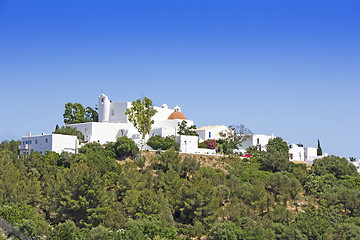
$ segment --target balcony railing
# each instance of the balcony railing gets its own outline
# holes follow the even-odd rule
[[[27,144],[23,144],[19,145],[18,149],[21,150],[28,150],[29,149],[29,145]]]

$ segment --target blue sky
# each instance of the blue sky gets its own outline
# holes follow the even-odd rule
[[[64,106],[67,102],[78,102],[86,106],[95,106],[99,94],[106,93],[112,101],[131,101],[144,96],[150,97],[157,106],[167,103],[171,107],[180,105],[184,114],[198,126],[220,124],[244,124],[255,133],[273,133],[288,141],[316,147],[319,138],[324,151],[335,155],[360,157],[360,107],[360,28],[359,1],[302,0],[296,1],[267,1],[263,0],[233,1],[189,0],[101,1],[0,0],[0,73],[2,112],[0,120],[0,139],[18,139],[29,131],[35,134],[52,132],[56,124],[61,125]]]

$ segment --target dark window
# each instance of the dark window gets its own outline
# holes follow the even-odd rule
[[[260,143],[260,141],[258,137],[257,139],[257,145],[261,144]]]
[[[211,138],[211,132],[209,132],[209,138]]]
[[[35,140],[35,144],[37,144],[37,140]]]
[[[293,159],[293,154],[290,154],[290,159]]]
[[[48,143],[48,139],[45,139],[45,142]]]

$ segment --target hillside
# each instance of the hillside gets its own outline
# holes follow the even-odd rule
[[[122,160],[116,159],[109,149],[94,143],[84,147],[81,154],[75,155],[64,153],[60,155],[50,151],[43,155],[37,152],[18,157],[16,150],[2,146],[0,150],[0,217],[33,238],[60,239],[265,239],[360,239],[360,177],[355,168],[344,159],[334,156],[315,161],[310,170],[305,165],[290,163],[280,148],[268,152],[254,151],[252,159],[242,159],[235,156],[220,157],[183,155],[172,149],[162,152],[142,152],[141,156],[137,155]]]

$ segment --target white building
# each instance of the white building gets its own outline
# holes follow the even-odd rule
[[[139,133],[132,123],[128,119],[127,115],[125,114],[127,109],[131,107],[131,102],[111,102],[106,95],[102,94],[98,98],[99,112],[99,122],[91,122],[68,125],[74,127],[83,133],[86,142],[97,142],[101,144],[104,144],[108,142],[115,142],[118,137],[126,136],[132,139],[137,143],[141,142],[141,137]],[[144,139],[147,140],[152,136],[158,135],[162,137],[171,136],[178,136],[179,129],[178,125],[184,121],[185,121],[189,127],[195,123],[187,119],[181,111],[181,107],[177,106],[173,108],[169,108],[165,103],[160,107],[154,107],[157,112],[151,119],[155,121],[151,129]],[[186,153],[195,153],[195,149],[198,149],[198,137],[192,138],[188,136],[181,136],[181,138],[176,138],[180,144],[180,151]],[[203,151],[201,150],[196,150],[196,152]]]
[[[73,153],[78,153],[78,149],[79,143],[76,136],[65,135],[57,134],[51,134],[33,135],[29,134],[29,136],[22,138],[21,143],[18,148],[20,150],[20,154],[25,154],[23,153],[29,154],[32,150],[40,152],[44,155],[46,151],[53,151],[59,153],[64,152],[62,151]]]
[[[305,152],[304,148],[302,144],[288,144],[289,150],[289,160],[292,161],[298,161],[302,162],[306,161],[305,156]]]
[[[272,134],[268,135],[258,134],[253,134],[246,140],[241,144],[243,145],[239,147],[239,151],[241,152],[245,152],[247,148],[257,146],[260,150],[265,151],[266,151],[266,145],[268,144],[269,140],[274,138],[274,135]]]
[[[312,162],[316,159],[318,158],[322,158],[322,156],[318,156],[317,153],[317,148],[313,147],[304,147],[304,151],[305,161]]]
[[[216,154],[216,150],[214,149],[212,149],[198,148],[198,143],[199,139],[198,136],[191,136],[179,135],[177,138],[178,141],[180,145],[180,152],[183,153],[203,154],[212,154],[212,155]]]
[[[302,162],[306,162],[312,164],[315,159],[320,159],[326,156],[328,156],[327,152],[320,156],[317,155],[317,148],[313,147],[303,147],[303,145],[301,144],[296,144],[290,143],[292,144],[288,144],[289,150],[289,160],[291,161]]]
[[[213,139],[217,140],[221,138],[220,133],[226,132],[231,130],[229,128],[223,125],[217,125],[213,126],[205,126],[197,128],[196,131],[199,136],[199,141],[202,142],[208,139]]]
[[[106,95],[102,94],[99,97],[99,122],[91,122],[68,125],[74,127],[83,133],[86,142],[98,142],[103,145],[107,142],[114,142],[118,137],[125,136],[131,138],[137,142],[140,141],[141,137],[138,131],[130,121],[125,113],[127,109],[131,107],[131,102],[111,102]],[[181,109],[178,105],[174,108],[169,108],[165,103],[160,107],[154,107],[157,112],[151,119],[155,121],[145,139],[147,139],[152,136],[157,135],[164,137],[173,135],[177,137],[178,128],[178,124],[185,120],[186,120],[188,126],[193,125],[193,121],[187,120],[185,116],[181,113]]]

